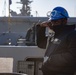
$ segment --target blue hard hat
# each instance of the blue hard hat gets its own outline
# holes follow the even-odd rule
[[[50,20],[56,20],[64,18],[69,18],[69,17],[68,13],[66,9],[62,7],[55,7],[52,11],[50,15],[49,21]]]

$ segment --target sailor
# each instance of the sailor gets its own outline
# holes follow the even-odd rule
[[[46,52],[45,52],[43,64],[41,70],[42,68],[43,75],[74,75],[74,74],[76,70],[76,36],[75,25],[68,25],[67,23],[69,16],[67,10],[64,8],[59,6],[57,7],[56,7],[52,10],[49,20],[45,22],[41,22],[43,23],[37,25],[37,45],[39,48],[43,48],[44,50],[46,47]],[[51,31],[49,35],[51,35],[47,37],[45,34],[46,27],[47,27],[51,30],[53,31],[53,35],[50,34],[52,34]],[[50,38],[49,39],[49,40],[46,39]]]

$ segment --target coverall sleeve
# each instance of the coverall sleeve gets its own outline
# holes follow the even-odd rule
[[[41,25],[37,25],[36,28],[37,32],[36,30],[37,34],[36,32],[37,40],[37,45],[40,49],[41,48],[45,49],[46,48],[47,38],[45,35],[45,29],[47,28],[43,27],[39,26]]]

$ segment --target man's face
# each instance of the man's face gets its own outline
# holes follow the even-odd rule
[[[51,22],[52,26],[61,25],[62,23],[62,21],[60,20],[52,20]]]
[[[67,19],[65,18],[57,20],[52,20],[51,22],[52,26],[61,25],[66,25],[67,23]]]

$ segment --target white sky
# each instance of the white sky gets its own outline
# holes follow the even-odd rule
[[[47,16],[47,12],[50,11],[52,11],[53,8],[57,6],[61,6],[67,9],[68,12],[71,17],[76,17],[76,0],[32,0],[34,1],[30,4],[31,8],[31,15],[36,16],[36,10],[38,12],[37,16],[41,17],[42,16]],[[7,15],[8,17],[8,0],[6,0],[6,6],[4,3],[5,0],[0,0],[0,7],[1,5],[0,10],[0,16],[6,16]],[[21,0],[12,0],[12,2],[11,6],[10,6],[12,10],[18,12],[16,13],[20,13],[19,9],[20,9],[22,5],[20,4],[15,3],[18,1],[18,2]]]

